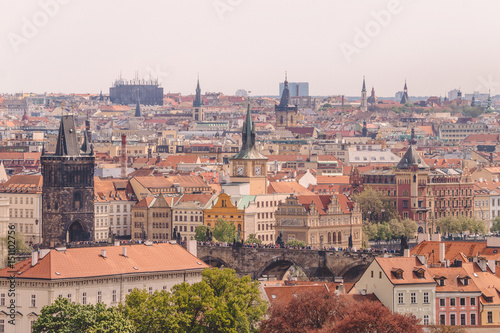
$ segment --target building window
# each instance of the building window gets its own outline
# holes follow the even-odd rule
[[[440,300],[440,307],[445,307],[446,305],[446,299],[442,298]]]
[[[440,314],[440,325],[446,325],[446,315],[444,314]]]
[[[454,314],[450,314],[450,325],[452,326],[456,325],[456,315]]]
[[[152,294],[153,294],[153,288],[151,287],[149,287],[149,293]]]
[[[402,293],[398,293],[398,304],[404,304],[404,294]]]
[[[117,302],[117,292],[118,291],[114,290],[112,292],[112,302]]]
[[[72,300],[72,294],[68,294],[67,297],[67,298],[71,304]]]
[[[425,304],[429,304],[429,294],[428,292],[424,292],[423,297],[423,301]]]
[[[411,304],[415,304],[417,303],[416,298],[416,293],[411,293]]]
[[[476,301],[475,297],[471,297],[470,300],[470,304],[471,306],[475,306],[476,305]]]
[[[429,315],[424,315],[423,319],[423,323],[424,325],[428,325],[430,324],[429,319]]]
[[[476,325],[476,314],[472,313],[470,319],[470,325]]]
[[[82,294],[82,304],[85,305],[87,304],[87,294],[88,293],[84,292]]]
[[[30,304],[31,307],[36,307],[36,295],[31,295],[31,299]]]
[[[372,269],[371,274],[371,278],[375,277],[374,276],[374,273]]]
[[[97,293],[97,303],[101,303],[102,301],[102,293],[103,292],[99,291]]]
[[[493,315],[492,311],[488,311],[487,314],[487,323],[493,323]]]
[[[380,270],[379,275],[379,279],[383,278],[382,277],[382,273]]]
[[[6,332],[5,331],[5,321],[4,319],[0,319],[0,333]]]
[[[6,295],[7,294],[3,293],[1,294],[0,295],[0,306],[5,306],[5,303]]]
[[[461,314],[460,315],[460,325],[465,326],[466,324],[466,315],[467,314],[463,313]]]
[[[460,298],[460,306],[465,306],[466,304],[466,299],[464,298]]]
[[[456,306],[456,299],[454,298],[450,298],[450,306]]]

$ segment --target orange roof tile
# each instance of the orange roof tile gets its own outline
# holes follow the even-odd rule
[[[55,280],[73,278],[83,278],[114,275],[169,271],[178,271],[208,268],[207,265],[177,244],[162,243],[149,246],[143,245],[110,246],[100,247],[71,248],[64,251],[60,251],[53,249],[33,267],[31,265],[31,258],[16,264],[13,269],[16,273],[16,279],[40,279]],[[12,268],[0,269],[0,277],[7,277],[11,275]],[[127,247],[127,258],[122,255],[123,247]],[[101,257],[101,250],[106,250],[106,258]]]

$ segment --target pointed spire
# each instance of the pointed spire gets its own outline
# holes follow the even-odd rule
[[[255,146],[256,136],[255,131],[255,127],[251,117],[250,102],[248,102],[246,116],[242,131],[242,145],[241,149],[239,153],[232,158],[235,159],[265,159],[267,158],[258,152]]]
[[[285,77],[284,86],[280,102],[279,106],[281,107],[285,107],[289,105],[290,95],[288,84],[287,76],[287,72],[285,70]]]
[[[404,92],[405,91],[406,93],[407,89],[407,83],[405,78]]]
[[[364,75],[363,78],[362,92],[366,92],[365,77]]]
[[[404,91],[401,99],[400,104],[406,104],[410,102],[410,99],[409,99],[407,86],[406,79],[405,80]]]
[[[136,104],[135,117],[141,117],[141,111],[139,99]]]
[[[201,91],[199,79],[199,74],[198,77],[196,90],[196,94],[195,98],[193,102],[193,107],[201,107],[202,103],[201,95]]]
[[[74,120],[74,115],[66,115],[61,117],[61,120],[56,148],[55,156],[78,156],[80,155]]]

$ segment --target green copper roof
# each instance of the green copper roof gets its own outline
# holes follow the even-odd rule
[[[254,124],[251,118],[250,108],[250,104],[248,104],[247,111],[246,119],[243,126],[242,135],[242,146],[239,153],[232,157],[232,159],[267,159],[266,157],[258,152],[255,146],[255,129]]]

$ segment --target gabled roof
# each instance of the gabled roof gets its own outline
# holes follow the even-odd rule
[[[434,284],[436,283],[433,278],[427,271],[426,267],[415,257],[395,257],[391,258],[374,258],[384,272],[390,281],[393,285],[412,284]],[[415,268],[419,269],[421,268],[426,271],[423,278],[418,278],[414,272]],[[397,279],[393,272],[399,271],[402,270],[403,274],[402,279]]]
[[[68,248],[64,252],[53,249],[32,267],[30,258],[14,265],[13,271],[17,272],[16,279],[37,279],[56,280],[74,278],[85,278],[103,276],[109,276],[125,274],[137,274],[149,272],[162,272],[201,269],[209,267],[179,245],[166,243],[147,245],[112,246],[100,247]],[[11,275],[12,268],[0,269],[0,277],[7,277]],[[122,256],[123,247],[127,247],[127,257]],[[106,250],[106,258],[101,256],[101,250]]]
[[[424,169],[429,168],[428,166],[420,156],[417,151],[415,146],[414,145],[410,145],[406,152],[397,165],[397,169],[408,169],[412,166],[418,166],[419,169]]]

